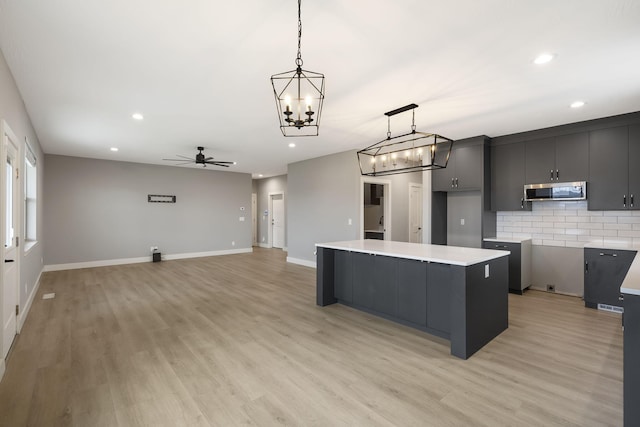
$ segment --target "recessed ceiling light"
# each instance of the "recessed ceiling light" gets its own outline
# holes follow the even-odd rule
[[[580,108],[584,106],[585,104],[585,102],[583,101],[576,101],[571,104],[570,105],[571,108]]]
[[[258,177],[263,177],[263,174],[258,174]]]
[[[296,146],[296,144],[294,143],[290,143],[287,145],[291,148],[295,148]]]
[[[542,53],[535,58],[533,62],[537,65],[540,65],[545,64],[549,62],[554,59],[555,55],[548,53]]]
[[[136,120],[143,120],[144,118],[144,116],[140,113],[134,113],[133,115],[132,113],[132,118]]]
[[[111,146],[110,151],[115,152],[117,152],[119,149],[116,147],[112,147]]]
[[[233,165],[237,165],[237,161],[236,163],[234,160]]]

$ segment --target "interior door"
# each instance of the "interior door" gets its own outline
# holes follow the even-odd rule
[[[2,239],[4,243],[2,264],[3,268],[2,299],[2,359],[6,358],[17,331],[17,319],[16,308],[18,304],[19,261],[17,245],[19,240],[20,220],[19,210],[20,204],[18,159],[19,161],[17,140],[8,127],[3,122],[2,127],[2,166],[1,170],[2,182]]]
[[[282,196],[274,196],[272,203],[272,216],[273,240],[272,247],[277,248],[284,248],[284,201]]]
[[[409,233],[409,241],[413,243],[423,243],[422,222],[422,186],[418,184],[410,184],[409,205],[409,224],[410,228]]]

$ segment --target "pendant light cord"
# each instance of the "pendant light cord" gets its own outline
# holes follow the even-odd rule
[[[301,43],[302,31],[301,10],[301,0],[298,0],[298,47],[297,56],[295,61],[296,65],[300,68],[303,64],[303,61],[301,57]]]

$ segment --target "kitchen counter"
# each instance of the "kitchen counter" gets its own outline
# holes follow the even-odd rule
[[[526,242],[532,240],[531,238],[516,238],[510,237],[512,238],[505,238],[491,237],[489,238],[484,238],[483,241],[494,242],[518,243],[521,243]]]
[[[465,266],[469,266],[485,262],[509,255],[510,251],[469,248],[463,247],[423,244],[390,241],[368,240],[356,240],[352,241],[346,241],[316,244],[317,247],[365,253],[384,256],[395,257],[454,265]]]
[[[467,359],[508,327],[509,251],[480,249],[376,240],[357,240],[317,244],[317,285],[316,304],[323,307],[337,303],[343,304],[426,332],[449,340],[451,344],[451,354],[462,359]]]

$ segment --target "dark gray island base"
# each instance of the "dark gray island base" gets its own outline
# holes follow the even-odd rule
[[[337,302],[429,333],[451,341],[451,354],[463,359],[467,359],[508,327],[508,252],[489,250],[383,241],[364,240],[323,244],[317,244],[317,305],[326,306]]]

